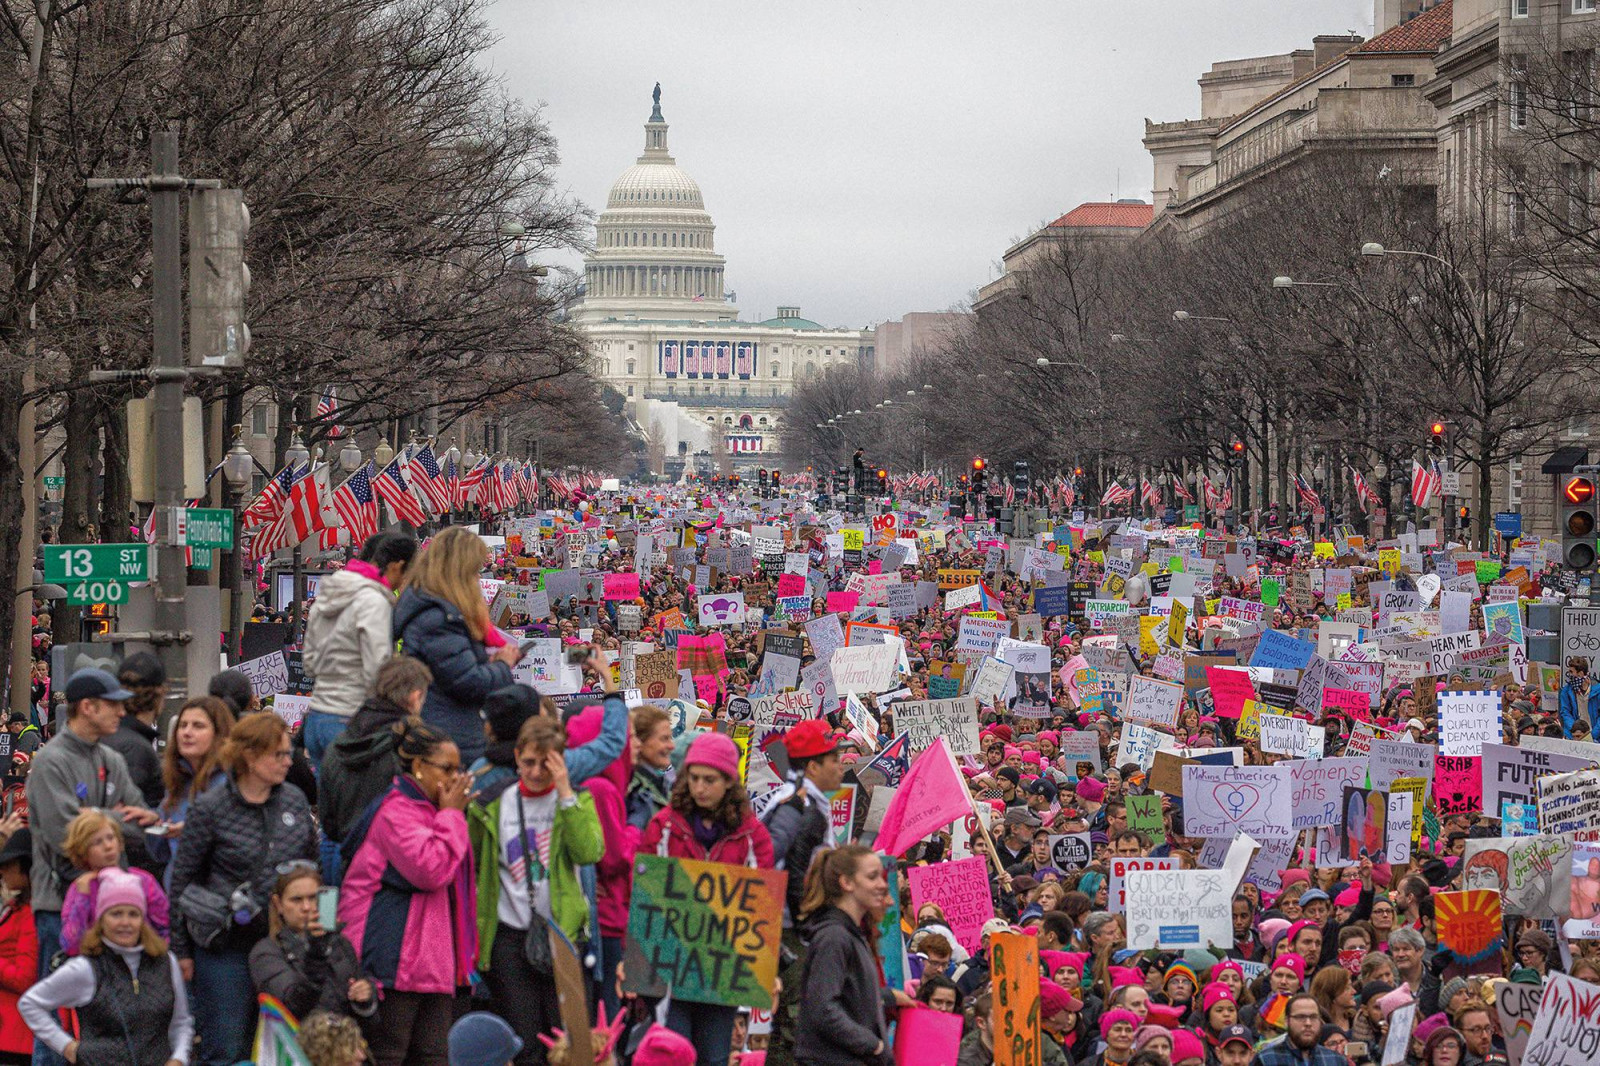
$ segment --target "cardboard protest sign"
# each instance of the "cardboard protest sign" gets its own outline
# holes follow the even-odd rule
[[[1470,691],[1448,691],[1438,695],[1440,751],[1448,756],[1479,756],[1485,743],[1499,743],[1503,737],[1501,718],[1502,694],[1494,690],[1474,690]]]
[[[969,697],[901,702],[892,706],[896,730],[909,735],[911,752],[917,752],[929,747],[938,737],[944,737],[953,755],[977,755],[981,750],[976,699]]]
[[[1169,728],[1175,727],[1184,699],[1184,690],[1182,685],[1162,681],[1141,675],[1134,675],[1129,678],[1129,686],[1122,717],[1128,721],[1137,721]]]
[[[893,686],[899,649],[893,644],[843,646],[835,651],[829,661],[835,689],[838,693],[882,693]]]
[[[990,939],[991,986],[993,994],[994,1066],[1037,1066],[1042,1060],[1040,1021],[1040,971],[1037,936],[1010,931],[994,933]]]
[[[989,890],[986,860],[982,855],[969,858],[910,868],[908,875],[912,893],[912,907],[914,914],[927,902],[937,903],[945,913],[947,922],[962,947],[972,954],[979,952],[981,926],[995,915]]]
[[[1596,765],[1595,761],[1578,755],[1563,754],[1530,746],[1531,737],[1525,737],[1519,746],[1490,743],[1482,745],[1482,784],[1483,812],[1490,817],[1496,816],[1506,802],[1534,804],[1537,798],[1537,781],[1543,775],[1567,773]]]
[[[670,993],[679,1000],[734,1006],[769,1007],[777,972],[787,874],[781,871],[642,854],[635,857],[625,963],[625,991],[656,998]]]
[[[1538,804],[1540,830],[1545,833],[1585,833],[1600,830],[1600,770],[1582,770],[1570,773],[1543,777],[1538,780]]]
[[[1126,809],[1129,829],[1147,834],[1153,844],[1165,843],[1166,838],[1163,815],[1161,807],[1161,797],[1157,795],[1134,795],[1130,794],[1125,796]]]
[[[1243,832],[1258,839],[1277,838],[1292,835],[1292,787],[1288,766],[1238,766],[1190,765],[1183,767],[1184,835],[1196,837],[1221,837],[1230,839]]]
[[[1495,1009],[1505,1042],[1507,1056],[1511,1066],[1518,1066],[1523,1060],[1523,1055],[1543,991],[1542,985],[1505,981],[1496,983]]]
[[[289,691],[288,665],[282,651],[274,651],[263,656],[239,662],[235,668],[246,675],[250,680],[254,695],[263,700],[278,693]]]
[[[1178,858],[1169,856],[1156,858],[1138,857],[1112,857],[1109,861],[1109,873],[1107,910],[1111,913],[1125,913],[1127,896],[1126,879],[1129,872],[1135,870],[1178,870]]]
[[[1125,873],[1127,942],[1129,949],[1231,947],[1233,943],[1231,912],[1232,887],[1226,883],[1230,875],[1220,870],[1132,870]]]
[[[897,1066],[956,1066],[964,1021],[963,1014],[928,1009],[919,1004],[900,1008],[894,1043],[894,1060]]]
[[[1441,816],[1468,813],[1483,810],[1482,775],[1481,756],[1452,756],[1441,753],[1435,759],[1433,790],[1436,811]]]
[[[1365,781],[1368,767],[1364,758],[1334,758],[1296,760],[1289,763],[1292,794],[1292,830],[1298,831],[1319,826],[1339,826],[1342,822],[1343,791],[1347,787],[1360,787]]]
[[[1366,856],[1376,861],[1387,854],[1388,793],[1383,790],[1346,787],[1342,801],[1344,815],[1340,837],[1340,852],[1342,860],[1354,864]]]
[[[1524,1066],[1587,1066],[1595,1061],[1600,1045],[1600,987],[1557,973],[1546,974],[1544,988],[1522,1058]]]
[[[1466,889],[1493,890],[1499,895],[1504,913],[1537,919],[1563,919],[1570,913],[1572,901],[1572,873],[1574,845],[1570,838],[1556,835],[1467,839],[1462,861],[1462,886]]]

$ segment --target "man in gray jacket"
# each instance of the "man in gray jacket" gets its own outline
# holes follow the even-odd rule
[[[141,827],[156,823],[157,812],[138,806],[143,798],[121,755],[102,741],[116,733],[124,713],[123,701],[132,695],[108,671],[87,667],[69,677],[64,695],[68,719],[62,731],[39,749],[27,780],[26,793],[33,842],[32,901],[39,948],[39,978],[49,975],[52,957],[60,951],[61,915],[65,892],[76,872],[61,850],[68,823],[84,808],[100,808],[120,815],[126,823]],[[38,1066],[53,1066],[64,1061],[39,1040],[35,1045],[34,1063]]]
[[[314,682],[310,706],[302,731],[309,760],[319,766],[325,752],[373,690],[378,670],[394,653],[393,617],[395,592],[417,547],[414,537],[397,529],[369,537],[357,559],[321,581],[307,619],[303,657],[304,671]]]

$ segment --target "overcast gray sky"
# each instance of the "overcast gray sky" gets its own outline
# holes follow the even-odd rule
[[[1144,118],[1171,120],[1199,116],[1197,78],[1214,61],[1307,48],[1315,33],[1371,32],[1373,0],[982,0],[959,3],[942,0],[498,0],[489,17],[500,39],[489,58],[517,97],[541,104],[561,146],[561,182],[596,212],[612,182],[641,153],[652,84],[661,81],[671,152],[701,187],[744,319],[770,316],[782,302],[827,325],[863,326],[914,311],[956,307],[991,277],[1007,244],[1081,202],[1120,196],[1149,199],[1152,167],[1141,145]]]

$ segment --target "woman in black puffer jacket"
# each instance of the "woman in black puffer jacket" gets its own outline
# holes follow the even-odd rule
[[[269,933],[267,905],[280,868],[296,860],[316,862],[319,842],[309,803],[299,789],[284,782],[291,761],[288,729],[276,714],[252,714],[234,726],[220,756],[229,780],[194,799],[171,876],[172,948],[193,991],[196,1026],[201,1038],[200,1061],[207,1066],[229,1066],[247,1058],[258,1012],[248,964],[250,950]]]
[[[434,678],[421,712],[424,721],[448,734],[458,747],[463,765],[469,765],[484,752],[486,741],[479,713],[488,694],[513,683],[512,668],[520,659],[520,650],[492,627],[478,579],[488,562],[488,551],[482,539],[462,526],[451,526],[433,538],[408,568],[394,618],[394,629],[403,653],[423,661]]]

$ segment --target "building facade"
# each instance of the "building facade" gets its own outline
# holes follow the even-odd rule
[[[594,249],[584,262],[584,295],[573,315],[589,334],[598,377],[623,395],[641,431],[669,457],[726,451],[736,466],[776,465],[779,445],[778,426],[793,389],[835,365],[872,366],[875,338],[870,330],[826,327],[802,316],[798,306],[779,307],[776,316],[759,322],[741,321],[725,276],[725,259],[715,251],[715,227],[698,185],[670,156],[657,85],[654,108],[646,125],[644,154],[613,183],[596,226]]]

